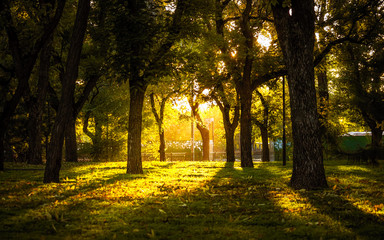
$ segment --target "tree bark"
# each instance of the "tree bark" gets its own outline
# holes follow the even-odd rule
[[[130,81],[130,103],[128,133],[128,149],[127,172],[129,174],[142,174],[143,172],[142,166],[141,149],[142,118],[142,113],[145,95],[145,93],[147,86],[143,79],[138,78],[134,81]]]
[[[28,133],[28,143],[27,162],[30,164],[43,164],[42,155],[42,119],[44,107],[48,89],[49,74],[51,50],[51,42],[48,42],[42,49],[40,56],[39,77],[38,81],[38,85],[36,97],[28,97],[29,112],[29,116],[27,129]]]
[[[270,161],[269,150],[269,142],[268,129],[266,127],[262,126],[263,127],[260,127],[262,142],[262,162],[268,162]]]
[[[29,88],[28,83],[29,79],[39,53],[42,48],[51,37],[61,18],[66,0],[58,1],[58,3],[54,17],[45,25],[44,30],[36,41],[32,49],[26,54],[22,51],[23,47],[21,45],[17,31],[12,20],[10,5],[9,1],[0,1],[0,8],[5,17],[6,21],[4,25],[8,38],[9,47],[15,68],[15,73],[18,83],[15,93],[12,96],[10,100],[5,103],[3,111],[0,117],[0,134],[1,134],[0,138],[3,142],[5,139],[5,134],[9,124],[9,122],[17,106],[25,92]],[[3,151],[0,155],[0,170],[3,170],[3,166],[5,158]],[[3,147],[4,143],[2,143]]]
[[[65,71],[63,78],[61,94],[61,98],[53,127],[47,155],[47,162],[44,175],[44,183],[59,182],[59,174],[61,166],[64,137],[65,129],[74,111],[73,107],[74,105],[73,101],[74,97],[75,83],[78,76],[78,68],[80,60],[80,57],[90,9],[90,0],[79,0],[78,5],[74,28],[70,41],[70,46],[67,59]]]
[[[209,130],[204,124],[198,111],[199,103],[193,103],[190,98],[190,100],[189,103],[191,107],[191,109],[196,120],[196,126],[200,133],[202,138],[203,146],[203,155],[202,160],[204,161],[208,161],[209,159]]]
[[[241,112],[240,123],[240,136],[241,158],[241,167],[253,167],[252,152],[252,139],[251,108],[252,90],[251,90],[245,86],[241,86],[244,88],[243,91],[240,91]]]
[[[165,97],[161,99],[159,112],[158,114],[156,108],[155,104],[155,100],[154,93],[150,93],[150,99],[152,112],[154,115],[156,122],[158,126],[159,137],[160,143],[159,147],[160,161],[162,161],[162,162],[166,160],[165,149],[165,137],[163,123],[165,106],[166,102],[171,96],[174,92],[170,92],[172,93],[168,93]]]
[[[241,110],[240,125],[240,134],[241,156],[241,167],[253,167],[252,150],[252,133],[251,114],[252,94],[253,90],[251,77],[253,61],[254,60],[252,54],[254,37],[251,28],[249,24],[250,15],[252,7],[252,0],[247,0],[245,9],[240,20],[240,24],[242,33],[245,39],[246,52],[245,50],[246,57],[244,63],[243,74],[241,79],[237,79],[236,86],[239,91],[240,95]]]
[[[65,158],[67,162],[78,162],[77,148],[76,129],[76,120],[74,116],[70,117],[69,121],[66,127],[65,134]]]
[[[269,114],[269,107],[267,102],[261,93],[257,90],[256,89],[256,93],[259,97],[263,107],[263,121],[261,122],[257,120],[256,119],[256,124],[259,128],[261,133],[262,143],[262,161],[264,162],[268,162],[270,161],[269,152],[269,136],[268,132]]]
[[[291,0],[291,10],[287,7],[283,7],[283,0],[279,0],[277,4],[272,7],[274,19],[274,23],[277,31],[278,37],[288,71],[288,80],[290,95],[292,127],[293,143],[294,148],[293,153],[293,170],[290,185],[296,189],[318,189],[328,187],[323,164],[323,156],[319,130],[319,122],[317,110],[316,95],[316,91],[314,81],[314,65],[313,60],[314,38],[314,25],[315,17],[313,0],[307,0],[303,1],[295,0]]]

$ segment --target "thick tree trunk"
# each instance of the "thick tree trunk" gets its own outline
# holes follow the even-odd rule
[[[252,56],[254,36],[252,32],[252,28],[250,25],[250,16],[252,8],[252,0],[246,0],[246,7],[240,19],[240,24],[242,33],[245,39],[246,50],[245,52],[246,56],[244,62],[243,72],[242,79],[238,79],[236,84],[238,89],[240,93],[241,113],[240,124],[240,134],[241,156],[241,167],[253,167],[252,152],[252,126],[251,115],[252,93],[252,83],[251,79],[253,60],[253,56]]]
[[[88,17],[90,9],[90,0],[79,0],[74,28],[70,42],[70,48],[68,54],[65,71],[62,84],[61,98],[55,121],[53,127],[47,155],[47,162],[44,175],[44,183],[59,182],[59,174],[61,166],[63,144],[64,140],[64,134],[66,126],[72,116],[74,109],[73,110],[74,102],[73,104],[75,84],[78,74],[78,69],[83,42],[87,24]]]
[[[65,158],[67,162],[78,162],[77,148],[76,131],[76,119],[72,116],[69,121],[66,128],[65,133]]]
[[[240,135],[241,155],[241,167],[253,167],[252,152],[252,135],[251,106],[252,92],[249,87],[247,91],[245,88],[240,96],[241,106],[240,129]]]
[[[298,189],[317,189],[327,187],[327,183],[323,163],[323,156],[320,138],[318,112],[317,114],[316,91],[314,81],[314,65],[313,60],[314,38],[314,22],[315,18],[314,9],[314,0],[301,1],[297,0],[292,0],[291,10],[287,7],[283,7],[283,1],[281,0],[273,8],[274,22],[288,71],[288,80],[290,95],[292,127],[293,142],[294,146],[293,155],[293,170],[290,183],[293,188]]]
[[[129,174],[143,174],[141,152],[141,144],[142,122],[142,113],[144,101],[145,93],[147,85],[142,79],[138,79],[130,84],[130,102],[128,134],[128,149],[127,172]]]

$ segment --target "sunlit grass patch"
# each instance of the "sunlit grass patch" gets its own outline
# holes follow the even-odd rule
[[[232,166],[222,162],[143,162],[144,175],[126,175],[125,162],[100,163],[64,163],[61,175],[61,183],[42,184],[42,170],[23,170],[21,175],[17,170],[6,171],[0,174],[0,205],[0,236],[6,239],[44,238],[71,239],[250,239],[345,239],[349,238],[376,239],[384,233],[383,190],[383,169],[366,166],[357,166],[347,165],[343,162],[326,162],[327,177],[330,188],[322,191],[313,191],[293,190],[288,186],[292,165],[283,168],[280,162],[264,163],[255,163],[255,168],[240,168],[238,161]],[[8,168],[34,168],[24,165],[7,165]]]

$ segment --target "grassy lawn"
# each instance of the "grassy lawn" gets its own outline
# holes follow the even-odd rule
[[[255,163],[255,169],[241,169],[237,163],[232,167],[223,162],[144,162],[144,175],[125,175],[125,162],[64,164],[61,172],[62,184],[42,184],[43,166],[32,166],[6,163],[7,171],[0,173],[0,239],[249,239],[384,239],[384,167],[374,168],[363,165],[353,166],[341,161],[327,161],[326,166],[327,177],[330,188],[322,191],[293,190],[287,186],[291,172],[292,165],[283,167],[280,162],[266,163]]]

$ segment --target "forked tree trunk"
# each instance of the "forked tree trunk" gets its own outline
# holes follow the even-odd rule
[[[290,95],[292,127],[293,142],[294,146],[293,153],[293,169],[290,183],[293,188],[298,189],[316,189],[328,187],[325,175],[322,147],[320,139],[319,127],[320,127],[317,110],[316,96],[316,92],[314,80],[314,65],[313,61],[314,39],[314,25],[315,17],[313,0],[291,0],[291,9],[283,6],[283,0],[279,0],[275,6],[272,6],[275,26],[277,31],[278,37],[288,71],[288,80]]]

